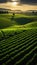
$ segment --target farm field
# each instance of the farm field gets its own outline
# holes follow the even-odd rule
[[[22,14],[15,14],[14,19],[12,14],[0,14],[0,65],[37,65],[37,16],[29,16]]]

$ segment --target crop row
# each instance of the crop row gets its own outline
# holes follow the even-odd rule
[[[37,46],[36,48],[37,42],[37,33],[33,32],[35,31],[30,31],[26,32],[28,31],[23,31],[23,32],[15,35],[11,37],[10,37],[7,39],[0,41],[0,56],[1,60],[0,58],[1,64],[5,65],[3,64],[7,65],[7,64],[20,65],[18,64],[22,65],[24,62],[24,65],[26,64],[26,65],[30,64],[33,60],[35,61],[36,61],[35,57],[36,57],[36,50]],[[36,63],[35,62],[35,64],[36,64]],[[35,60],[34,60],[34,59],[35,59]]]

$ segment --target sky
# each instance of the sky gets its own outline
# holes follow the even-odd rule
[[[22,11],[26,11],[26,10],[37,10],[37,0],[0,0],[0,8],[7,8],[7,9],[11,9],[11,10],[22,10]],[[15,4],[17,4],[15,5]],[[16,2],[17,2],[17,3]]]

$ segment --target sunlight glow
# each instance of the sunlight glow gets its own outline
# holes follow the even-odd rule
[[[18,3],[17,2],[13,2],[12,4],[13,6],[17,6]]]
[[[12,0],[14,2],[19,0]]]

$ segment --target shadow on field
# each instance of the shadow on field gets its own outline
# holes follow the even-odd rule
[[[12,26],[12,23],[8,22],[9,23],[1,22],[0,23],[0,29],[6,28]]]
[[[21,17],[20,18],[16,18],[15,20],[17,24],[22,25],[29,23],[35,20],[31,19],[33,18]]]
[[[24,25],[31,22],[37,21],[37,19],[33,18],[24,17],[16,18],[15,19],[15,14],[13,13],[12,17],[10,18],[10,22],[8,19],[8,22],[3,20],[1,21],[0,19],[0,29],[6,28],[17,24],[18,25]]]

